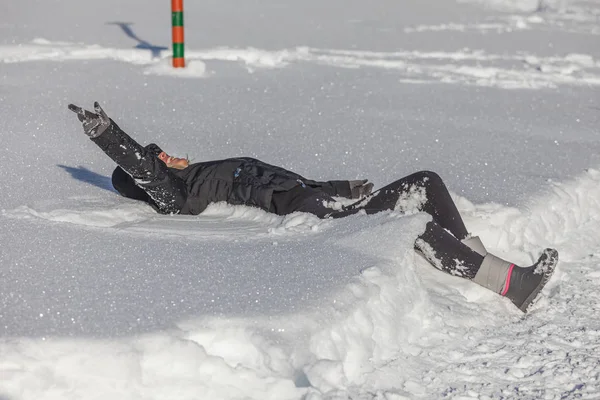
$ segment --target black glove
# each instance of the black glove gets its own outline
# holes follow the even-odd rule
[[[363,180],[353,180],[349,181],[351,196],[352,199],[358,199],[371,194],[372,190],[374,186],[373,183],[368,183],[368,178]]]
[[[102,134],[111,124],[111,120],[110,119],[100,106],[98,102],[94,102],[94,112],[87,111],[75,105],[71,104],[68,105],[68,109],[76,113],[78,118],[82,123],[85,134],[91,138],[96,138]]]

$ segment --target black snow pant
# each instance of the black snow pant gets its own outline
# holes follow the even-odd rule
[[[460,215],[443,181],[436,173],[428,171],[420,171],[398,180],[374,192],[365,198],[340,210],[333,209],[334,199],[314,189],[298,187],[286,192],[274,193],[272,211],[282,214],[285,207],[289,212],[300,211],[312,213],[322,218],[340,218],[355,214],[361,211],[372,214],[387,210],[399,210],[405,212],[419,211],[428,213],[432,217],[423,234],[419,236],[415,243],[415,248],[434,266],[450,274],[470,279],[474,278],[483,260],[482,256],[472,250],[460,241],[468,237],[468,232]]]

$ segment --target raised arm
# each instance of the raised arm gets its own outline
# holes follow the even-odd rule
[[[83,126],[84,132],[97,146],[129,175],[134,179],[136,185],[145,191],[155,203],[161,213],[179,213],[187,200],[187,188],[184,182],[169,171],[165,162],[160,159],[151,146],[143,147],[126,133],[111,119],[107,115],[97,102],[94,102],[94,113],[71,104],[67,108],[76,113]]]

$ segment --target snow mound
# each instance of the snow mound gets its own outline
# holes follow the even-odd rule
[[[562,260],[576,260],[588,255],[597,245],[595,234],[597,222],[600,218],[600,170],[590,169],[572,181],[564,182],[549,181],[548,190],[532,199],[529,206],[524,210],[494,204],[474,205],[467,200],[456,196],[456,201],[465,218],[468,227],[479,234],[485,244],[501,253],[516,254],[517,250],[528,255],[523,261],[531,262],[537,259],[537,252],[544,247],[551,246],[559,248]]]
[[[18,219],[38,219],[93,228],[111,228],[122,234],[138,234],[157,237],[173,236],[191,239],[239,238],[244,239],[272,236],[284,236],[288,234],[316,232],[329,226],[332,222],[322,220],[312,214],[296,213],[285,216],[278,216],[253,207],[235,206],[224,203],[211,204],[200,216],[168,215],[159,215],[147,204],[116,196],[110,199],[89,197],[74,197],[58,202],[53,200],[37,202],[31,205],[24,205],[11,210],[2,210],[2,216]]]
[[[215,224],[257,224],[259,231],[248,230],[246,239],[223,231],[241,244],[252,238],[240,270],[260,271],[260,284],[246,288],[228,288],[227,280],[215,274],[201,291],[213,291],[212,300],[183,286],[177,295],[183,304],[202,302],[203,312],[179,316],[159,329],[106,339],[64,337],[60,334],[46,335],[41,339],[13,337],[0,340],[0,370],[4,376],[3,391],[11,396],[19,390],[21,399],[44,398],[44,394],[70,399],[91,391],[105,398],[160,398],[176,390],[179,399],[193,399],[199,392],[214,398],[287,399],[333,399],[356,387],[368,388],[373,378],[390,369],[380,367],[405,362],[414,370],[405,374],[402,388],[383,391],[391,396],[426,394],[419,381],[435,386],[431,369],[449,368],[472,351],[491,361],[498,354],[484,350],[498,348],[494,328],[510,335],[521,314],[508,301],[467,281],[438,272],[413,252],[413,243],[430,218],[423,214],[405,216],[393,211],[369,216],[361,214],[339,220],[322,221],[302,212],[281,218],[256,209],[216,204],[196,219],[204,231],[214,234],[206,224],[212,217]],[[545,245],[555,245],[562,254],[562,263],[578,260],[599,249],[592,241],[600,213],[600,171],[589,170],[575,180],[564,183],[550,182],[549,189],[523,210],[493,204],[475,205],[460,197],[455,197],[470,229],[480,235],[490,250],[525,264]],[[60,216],[60,212],[20,208],[9,213],[17,217],[28,214],[57,221],[65,219],[72,223],[77,218]],[[544,297],[528,318],[529,324],[537,324],[536,311],[541,305],[562,301],[552,282],[544,291]],[[105,317],[113,329],[123,326],[126,331],[134,326],[129,314],[116,311]],[[153,211],[131,204],[133,225],[144,226],[136,219]],[[80,212],[99,212],[97,201],[80,202]],[[451,335],[467,335],[475,337],[452,345],[443,341]],[[122,209],[112,208],[108,213],[116,220],[129,218]],[[183,216],[156,216],[166,226]],[[557,271],[553,279],[568,287],[565,275]],[[220,255],[220,237],[207,246]],[[186,272],[179,267],[172,276],[185,279]],[[179,229],[179,234],[194,239],[192,230]],[[520,363],[522,371],[529,371],[536,363]],[[159,285],[169,287],[168,269]],[[228,307],[222,300],[246,302]],[[96,215],[86,222],[99,228]],[[444,350],[427,350],[429,346],[442,346]],[[516,367],[517,361],[510,359],[511,367],[518,374]],[[275,269],[264,263],[257,260],[271,260]],[[109,234],[118,224],[101,230]],[[95,293],[87,291],[86,299],[94,298]],[[439,366],[426,366],[435,359]],[[470,379],[470,369],[461,379]],[[127,305],[118,300],[113,306]],[[481,386],[482,393],[492,387]]]
[[[248,316],[228,317],[220,314],[182,320],[166,330],[118,339],[78,339],[47,336],[43,340],[15,338],[0,341],[0,370],[6,379],[2,389],[10,395],[19,389],[22,398],[42,398],[46,395],[71,399],[90,389],[104,397],[122,398],[137,395],[147,398],[160,398],[176,389],[179,399],[195,398],[199,392],[213,398],[297,399],[309,393],[324,393],[364,379],[364,373],[373,370],[374,365],[387,362],[408,342],[419,335],[424,323],[418,318],[429,305],[424,290],[414,270],[413,242],[429,218],[425,214],[404,217],[396,213],[383,213],[376,216],[357,215],[329,225],[327,231],[315,233],[294,244],[296,255],[310,251],[313,259],[299,258],[290,253],[293,270],[333,267],[331,271],[324,270],[311,282],[299,280],[298,285],[306,304],[281,314],[261,315],[250,311]],[[350,281],[340,286],[338,280],[329,281],[334,264],[342,265]],[[326,294],[313,295],[312,291],[325,283],[331,290]],[[301,216],[297,215],[286,220],[296,227]],[[23,382],[35,382],[23,392]],[[286,273],[284,279],[294,279],[294,274]]]
[[[264,232],[257,239],[275,251],[290,252],[287,261],[291,268],[280,278],[297,279],[303,305],[265,315],[248,310],[248,316],[207,315],[180,319],[168,329],[120,339],[74,339],[51,336],[42,340],[13,338],[0,344],[1,368],[8,384],[4,384],[8,394],[25,382],[33,382],[23,398],[39,398],[44,391],[66,399],[91,389],[105,397],[141,396],[147,398],[161,398],[161,394],[177,390],[181,399],[192,398],[200,391],[221,398],[245,397],[266,399],[331,398],[348,388],[367,384],[371,374],[377,374],[380,366],[397,362],[398,357],[410,359],[423,350],[416,346],[425,331],[429,341],[436,339],[430,330],[473,329],[486,317],[486,327],[505,326],[505,315],[518,317],[519,313],[507,302],[492,293],[463,280],[436,272],[413,252],[413,243],[430,217],[422,214],[404,216],[396,212],[386,212],[371,216],[359,215],[336,221],[321,221],[310,215],[298,213],[282,218],[255,209],[216,204],[196,220],[206,230],[206,221],[213,218],[226,225],[231,221],[258,222]],[[544,245],[556,245],[563,254],[563,261],[585,257],[593,241],[585,235],[594,231],[600,212],[600,171],[590,170],[573,181],[565,183],[550,182],[550,189],[523,211],[494,204],[474,205],[464,198],[456,197],[470,228],[481,235],[489,249],[526,262]],[[312,295],[312,291],[333,277],[336,263],[342,265],[348,280],[336,288],[336,278],[328,284],[328,294]],[[20,209],[15,214],[22,212],[60,221],[60,213]],[[319,270],[315,282],[289,271]],[[403,390],[414,394],[423,390],[408,377]],[[80,211],[91,212],[99,205],[91,201],[80,206]],[[159,217],[166,226],[183,216]],[[268,301],[269,291],[256,294],[256,301]],[[440,317],[447,308],[454,310],[455,318]],[[112,208],[114,219],[124,218],[124,212]],[[267,248],[258,245],[263,259],[273,259],[264,253]],[[271,291],[276,287],[278,278],[270,277]],[[138,209],[136,218],[151,211]],[[545,292],[547,297],[552,290],[552,284]],[[553,279],[563,280],[559,272]],[[247,268],[256,268],[250,261]],[[553,301],[552,295],[543,302]],[[88,380],[93,371],[94,381]]]
[[[3,210],[2,215],[14,218],[37,218],[45,220],[94,227],[100,227],[104,228],[117,226],[121,224],[143,221],[156,214],[152,210],[134,203],[117,199],[111,200],[88,197],[73,197],[65,201],[58,203],[52,200],[48,201],[42,201],[30,206],[24,205],[12,210]]]
[[[173,68],[170,58],[165,58],[159,62],[146,68],[143,73],[147,75],[169,76],[181,78],[203,78],[209,76],[209,74],[206,69],[206,64],[199,60],[187,61],[185,68]]]
[[[565,11],[569,2],[568,0],[461,0],[459,1],[467,3],[467,2],[479,4],[493,9],[505,11],[532,12],[547,10],[554,10]]]

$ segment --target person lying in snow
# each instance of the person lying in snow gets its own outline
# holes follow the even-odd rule
[[[437,174],[427,171],[416,172],[373,192],[373,185],[366,180],[328,181],[324,182],[307,179],[293,172],[250,158],[233,158],[189,164],[188,160],[169,156],[154,143],[143,147],[117,126],[95,101],[93,113],[70,103],[69,109],[77,114],[86,135],[118,165],[112,176],[113,187],[123,196],[147,202],[161,214],[200,214],[210,203],[225,202],[234,205],[254,206],[275,214],[284,215],[299,211],[313,214],[320,218],[341,218],[361,212],[371,214],[387,210],[405,210],[407,206],[429,214],[432,218],[415,242],[415,248],[435,267],[453,275],[468,279],[511,300],[514,305],[526,312],[550,278],[558,261],[558,252],[553,249],[545,249],[536,263],[529,267],[521,267],[488,253],[478,237],[470,236],[452,199],[442,180]],[[359,200],[351,205],[340,207],[334,196]]]

